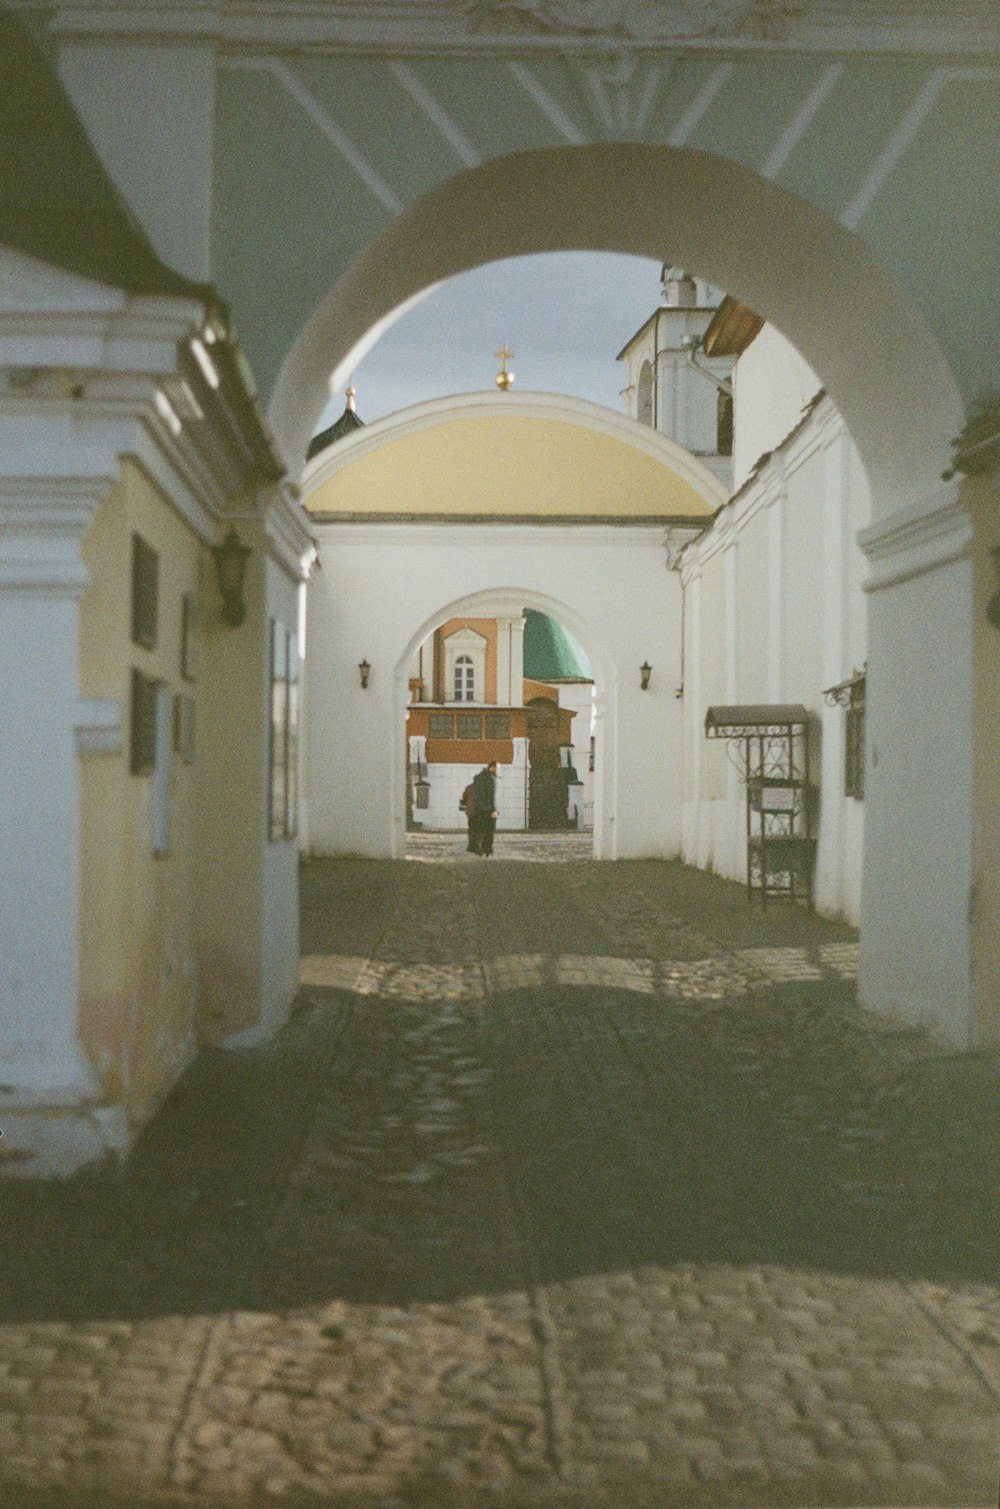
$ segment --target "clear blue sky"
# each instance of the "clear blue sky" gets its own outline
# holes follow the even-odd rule
[[[517,375],[514,392],[551,391],[586,398],[621,412],[624,369],[615,359],[619,350],[660,302],[660,264],[646,258],[589,252],[548,254],[495,262],[444,282],[398,321],[360,363],[354,375],[359,417],[366,423],[421,401],[451,394],[491,389],[499,366],[493,354],[505,342],[516,354],[511,366]],[[344,409],[343,393],[334,394],[317,428],[328,426]]]

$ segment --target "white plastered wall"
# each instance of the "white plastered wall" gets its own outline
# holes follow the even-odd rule
[[[310,587],[307,774],[311,848],[320,853],[384,856],[402,853],[404,840],[405,718],[408,672],[416,646],[446,617],[536,607],[561,621],[580,642],[595,669],[598,708],[595,854],[602,858],[676,855],[680,845],[680,706],[673,692],[680,677],[680,580],[666,568],[662,528],[655,526],[394,524],[317,524],[322,568]],[[640,690],[639,666],[647,659],[654,667],[650,690]],[[361,690],[356,667],[366,657],[372,666],[368,690]]]
[[[848,679],[867,659],[867,602],[862,587],[867,567],[856,537],[869,518],[869,488],[857,454],[833,405],[825,398],[804,421],[801,400],[814,397],[818,382],[778,333],[770,331],[760,351],[756,340],[736,368],[743,455],[775,453],[719,516],[710,531],[687,547],[681,567],[685,586],[685,771],[684,858],[735,880],[746,879],[745,791],[722,743],[704,738],[705,709],[716,703],[792,702],[805,704],[816,720],[811,776],[819,794],[814,900],[818,911],[860,920],[864,802],[844,796],[844,711],[825,704],[823,690]],[[761,397],[772,388],[777,397],[774,416]],[[775,433],[778,420],[789,425],[783,436]]]

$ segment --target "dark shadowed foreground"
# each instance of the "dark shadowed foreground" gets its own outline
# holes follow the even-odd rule
[[[788,908],[749,909],[741,890],[674,864],[507,863],[316,862],[303,868],[303,990],[294,1020],[274,1045],[234,1053],[207,1052],[189,1072],[121,1177],[93,1176],[62,1186],[1,1189],[0,1504],[9,1505],[273,1504],[611,1506],[994,1504],[1000,1462],[1000,1072],[995,1054],[949,1055],[919,1034],[888,1030],[853,1006],[854,943],[850,932]]]

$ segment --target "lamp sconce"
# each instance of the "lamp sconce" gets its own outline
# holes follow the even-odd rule
[[[652,668],[648,661],[645,661],[640,668],[640,685],[642,690],[646,691],[649,687]]]
[[[247,565],[253,549],[241,543],[234,528],[230,528],[222,544],[212,549],[218,585],[222,598],[222,615],[225,623],[231,627],[239,627],[245,619],[244,582]]]
[[[990,550],[998,585],[998,590],[990,599],[986,607],[987,618],[993,627],[1000,629],[1000,546],[995,546]]]
[[[369,687],[369,682],[371,667],[367,660],[363,659],[358,665],[358,669],[361,689],[365,690]]]

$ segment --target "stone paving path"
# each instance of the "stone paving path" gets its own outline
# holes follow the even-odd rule
[[[740,889],[672,864],[464,863],[315,862],[303,867],[303,989],[295,1017],[274,1045],[202,1055],[119,1178],[0,1188],[0,1505],[140,1509],[155,1505],[543,1506],[547,1509],[995,1504],[1000,1463],[1000,1129],[997,1055],[949,1055],[918,1034],[888,1030],[852,1005],[855,944],[850,932],[791,908],[749,909]]]

